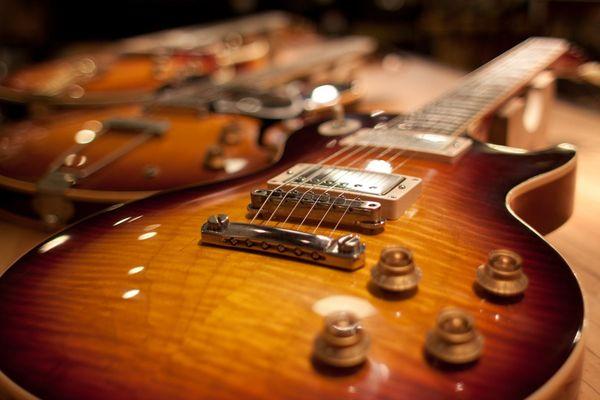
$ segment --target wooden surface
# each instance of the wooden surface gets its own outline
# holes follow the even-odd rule
[[[580,162],[578,195],[574,218],[558,231],[551,234],[549,238],[571,263],[578,274],[588,295],[588,338],[584,380],[581,399],[590,399],[598,397],[600,361],[596,354],[600,354],[600,326],[600,295],[596,286],[600,278],[594,267],[598,253],[596,241],[598,236],[598,226],[594,220],[599,202],[597,187],[598,178],[595,174],[600,164],[595,158],[600,148],[600,138],[594,138],[594,131],[597,127],[600,117],[590,112],[579,110],[560,103],[552,116],[550,137],[553,142],[571,141],[580,146]],[[451,85],[460,74],[427,64],[388,61],[387,66],[393,69],[386,72],[373,69],[364,72],[369,82],[371,104],[375,104],[374,108],[384,108],[388,110],[408,111],[421,105],[428,99],[435,96]],[[42,234],[18,228],[3,223],[0,227],[2,256],[1,262],[6,265],[28,246],[41,238]]]

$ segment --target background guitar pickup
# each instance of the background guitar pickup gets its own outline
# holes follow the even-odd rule
[[[364,201],[348,199],[342,195],[319,194],[309,191],[292,190],[288,192],[283,190],[256,189],[251,194],[251,202],[248,206],[249,218],[253,217],[259,212],[258,218],[265,220],[270,219],[280,221],[287,220],[291,222],[303,222],[312,225],[318,224],[330,227],[339,227],[349,230],[359,231],[363,233],[372,234],[380,233],[384,230],[385,220],[381,214],[381,204],[373,201]]]

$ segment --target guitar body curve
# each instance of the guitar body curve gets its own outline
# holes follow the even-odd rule
[[[143,106],[133,105],[90,110],[67,111],[54,115],[6,125],[0,137],[3,144],[0,154],[0,184],[7,210],[22,217],[34,220],[47,213],[61,213],[51,208],[44,210],[44,204],[33,205],[35,199],[45,196],[39,184],[48,177],[53,165],[62,173],[83,174],[94,164],[102,163],[144,133],[110,129],[78,149],[74,149],[80,139],[77,135],[90,124],[118,118],[126,118],[168,125],[166,131],[129,150],[89,175],[76,180],[75,184],[54,190],[46,188],[55,197],[59,196],[75,204],[73,212],[75,217],[81,217],[112,204],[140,198],[164,190],[222,180],[264,169],[275,161],[273,150],[258,144],[262,122],[258,119],[235,115],[211,114],[199,115],[193,112],[144,111]],[[217,157],[224,161],[213,168],[206,164],[211,145],[223,150]],[[227,135],[235,135],[233,143],[224,143]]]
[[[250,191],[274,175],[299,162],[314,162],[340,149],[337,144],[317,133],[312,124],[291,135],[282,159],[272,169],[243,178],[155,196],[100,213],[61,232],[20,259],[0,279],[0,370],[14,383],[37,397],[100,398],[127,396],[133,398],[424,398],[503,399],[528,397],[546,389],[567,362],[577,366],[584,316],[584,302],[576,277],[565,261],[541,236],[517,219],[506,206],[507,194],[518,184],[572,163],[576,153],[563,147],[537,153],[515,154],[477,142],[457,163],[446,164],[424,159],[399,157],[400,173],[423,178],[423,194],[400,220],[388,222],[384,233],[361,237],[367,247],[365,268],[350,273],[284,258],[198,244],[202,225],[211,214],[227,213],[233,221],[244,221]],[[316,302],[342,294],[368,303],[374,312],[361,322],[371,338],[371,347],[366,365],[348,372],[319,367],[311,358],[314,340],[322,327],[322,317],[313,311]],[[424,339],[441,307],[458,306],[471,313],[486,342],[480,361],[465,368],[442,368],[423,356]],[[498,303],[481,298],[473,286],[476,269],[495,248],[509,248],[521,254],[530,286],[518,302]],[[370,271],[384,246],[399,244],[410,248],[424,275],[417,292],[410,298],[389,297],[369,287]],[[363,117],[365,125],[378,122]]]

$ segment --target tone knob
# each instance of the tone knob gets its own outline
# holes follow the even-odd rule
[[[346,368],[358,366],[363,363],[366,359],[371,340],[361,326],[358,318],[353,313],[344,311],[339,311],[326,316],[323,330],[316,339],[314,353],[315,358],[325,364],[330,366]]]
[[[438,315],[435,328],[428,332],[426,337],[425,346],[427,353],[437,359],[450,364],[464,364],[472,362],[476,360],[480,357],[483,347],[483,336],[475,329],[473,317],[463,310],[454,307],[450,307],[442,310]]]
[[[421,279],[422,271],[414,264],[412,253],[409,249],[398,246],[384,248],[381,253],[379,261],[371,271],[372,281],[376,286],[387,291],[398,292],[402,292],[412,290],[416,288]]]
[[[508,297],[517,296],[523,293],[526,289],[528,285],[528,277],[523,273],[522,264],[522,259],[518,254],[513,251],[504,249],[499,249],[490,252],[487,262],[478,268],[476,280],[477,284],[487,292],[497,296]]]

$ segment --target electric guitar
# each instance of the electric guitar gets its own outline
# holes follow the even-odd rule
[[[581,367],[584,304],[580,287],[569,265],[538,233],[558,226],[571,212],[576,152],[568,145],[533,153],[483,143],[460,135],[464,127],[491,110],[525,82],[536,68],[549,64],[568,48],[560,39],[533,38],[468,76],[459,89],[416,113],[401,117],[384,114],[348,116],[344,119],[307,124],[288,138],[282,157],[271,169],[225,182],[157,195],[99,213],[53,236],[17,261],[0,279],[0,364],[7,396],[53,398],[212,398],[495,399],[540,398],[571,399],[576,395]]]
[[[119,104],[137,101],[145,101],[151,98],[153,92],[166,85],[193,77],[206,75],[228,68],[247,69],[256,64],[264,63],[278,44],[270,39],[290,35],[285,31],[294,31],[290,16],[280,12],[270,12],[215,24],[174,29],[123,40],[97,53],[78,55],[53,60],[24,68],[7,77],[0,88],[0,100],[21,103],[39,103],[52,106],[96,106],[104,104]]]
[[[340,64],[344,67],[354,64],[374,51],[375,43],[369,38],[357,36],[321,42],[298,48],[290,57],[267,68],[239,74],[223,82],[205,79],[164,90],[145,103],[69,110],[3,125],[0,134],[0,187],[7,212],[25,222],[40,221],[42,226],[52,229],[113,204],[140,198],[162,190],[227,179],[263,169],[276,162],[281,152],[280,139],[260,142],[264,121],[276,121],[325,112],[331,105],[323,89],[335,92],[335,99],[346,105],[357,101],[360,95],[359,88],[350,81],[323,85],[306,83],[303,88],[288,83]]]

